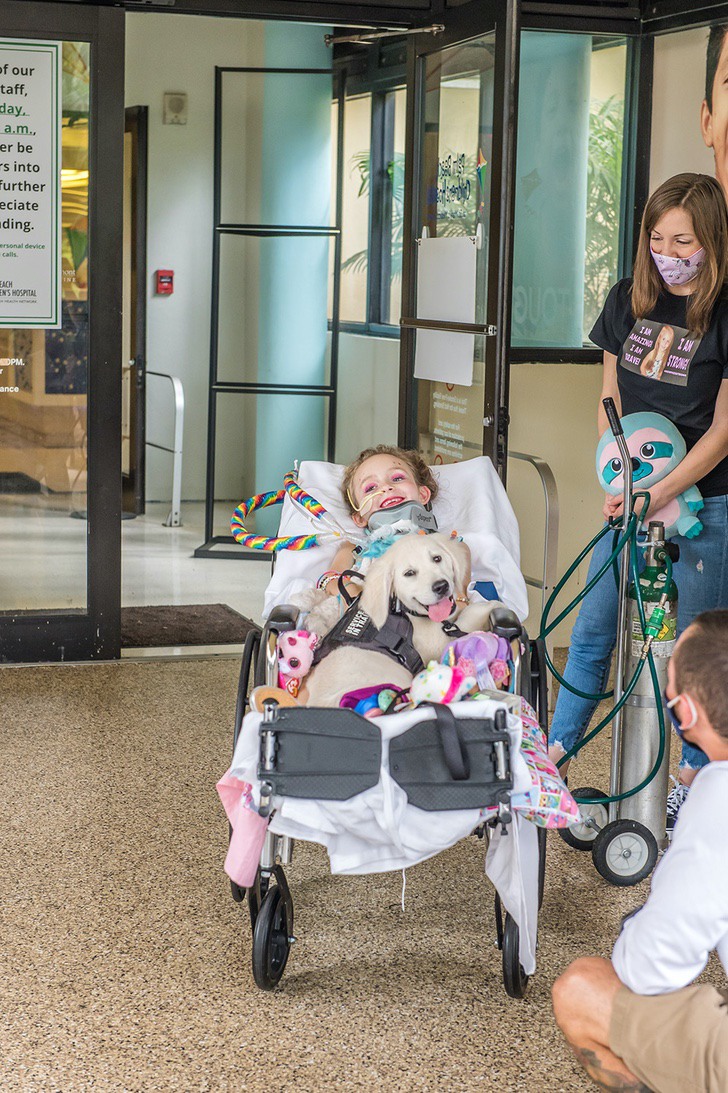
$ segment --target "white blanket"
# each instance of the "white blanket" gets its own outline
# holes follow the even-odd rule
[[[521,573],[518,524],[505,490],[490,459],[481,456],[467,461],[432,468],[440,487],[433,509],[440,530],[446,533],[456,529],[471,549],[473,582],[492,581],[500,599],[517,613],[522,622],[528,617],[528,600],[525,582]],[[292,595],[313,587],[320,574],[328,568],[339,546],[339,541],[333,539],[306,551],[279,551],[274,572],[265,594],[263,617],[267,618],[273,607],[289,601]],[[341,531],[343,539],[357,540],[362,535],[351,519],[341,493],[342,466],[319,461],[302,462],[299,472],[299,482],[302,488],[322,504]],[[308,534],[327,530],[322,523],[309,517],[286,496],[282,508],[279,535]]]
[[[473,832],[483,817],[479,809],[427,812],[409,804],[405,792],[389,775],[389,741],[407,731],[412,725],[435,716],[431,709],[417,709],[375,719],[382,736],[382,760],[378,785],[343,802],[275,797],[272,802],[275,810],[269,827],[273,832],[323,844],[328,851],[333,874],[361,874],[399,870],[431,857]],[[487,855],[486,870],[520,929],[520,961],[527,975],[535,970],[538,870],[535,827],[515,815],[506,835],[493,838]],[[259,804],[260,794],[257,773],[261,714],[249,713],[244,719],[229,774],[252,785],[255,804]],[[514,793],[527,791],[531,780],[520,749],[521,720],[507,710],[508,730],[511,737],[511,764],[514,780]],[[507,708],[501,703],[490,700],[477,703],[458,703],[449,707],[456,717],[493,716],[497,708]]]

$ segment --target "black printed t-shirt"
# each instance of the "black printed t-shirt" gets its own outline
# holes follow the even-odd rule
[[[623,415],[639,412],[655,412],[663,415],[674,423],[685,440],[688,452],[712,424],[717,396],[723,379],[728,379],[728,300],[721,300],[715,305],[709,328],[700,340],[690,364],[687,381],[684,385],[656,380],[631,370],[622,363],[624,344],[635,326],[635,318],[632,313],[630,293],[632,278],[618,281],[610,291],[601,314],[591,331],[590,338],[598,347],[618,357],[617,376]],[[687,329],[686,313],[688,297],[665,292],[661,292],[654,310],[643,319]],[[728,456],[696,484],[704,497],[728,495]]]

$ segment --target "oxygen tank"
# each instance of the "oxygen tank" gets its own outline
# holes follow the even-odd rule
[[[652,520],[649,525],[644,568],[639,579],[647,633],[652,635],[651,647],[661,696],[667,684],[667,667],[676,643],[677,630],[678,589],[674,581],[668,578],[665,556],[668,550],[672,558],[678,547],[664,542],[664,524]],[[656,699],[649,667],[646,663],[635,688],[623,707],[620,766],[622,791],[632,789],[648,776],[657,758],[659,743],[659,725]],[[669,735],[663,760],[653,780],[641,791],[623,801],[619,809],[620,818],[637,820],[652,832],[660,849],[666,846],[666,804],[669,768]],[[625,652],[624,679],[631,679],[640,661],[645,643],[639,612],[636,589],[633,583],[628,592],[627,637]],[[663,704],[665,723],[669,720]]]

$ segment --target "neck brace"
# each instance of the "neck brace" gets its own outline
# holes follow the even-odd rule
[[[414,529],[429,533],[438,531],[437,520],[432,512],[427,510],[421,503],[413,501],[406,501],[397,505],[378,510],[369,518],[367,526],[370,533],[401,522],[405,522],[414,526]]]

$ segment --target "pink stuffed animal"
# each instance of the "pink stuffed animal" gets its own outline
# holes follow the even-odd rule
[[[295,697],[298,693],[301,681],[308,673],[312,665],[314,650],[319,641],[318,636],[305,630],[283,632],[278,636],[277,644],[279,675],[279,686],[287,691]]]

